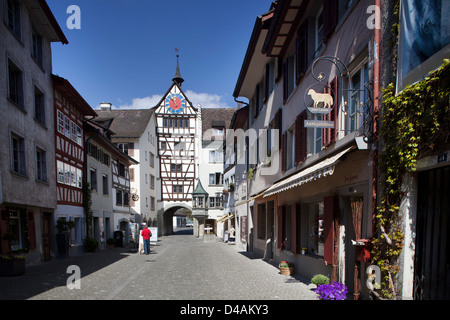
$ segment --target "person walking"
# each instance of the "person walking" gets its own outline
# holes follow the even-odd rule
[[[150,239],[152,235],[152,233],[150,229],[146,226],[142,231],[141,234],[143,238],[144,248],[144,252],[147,256],[150,252]]]
[[[235,242],[235,230],[234,225],[232,225],[229,231],[229,239],[228,244],[234,244]]]

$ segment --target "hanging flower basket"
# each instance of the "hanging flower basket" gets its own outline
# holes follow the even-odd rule
[[[295,272],[295,265],[286,261],[282,261],[279,265],[279,268],[281,275],[288,276],[292,276]]]

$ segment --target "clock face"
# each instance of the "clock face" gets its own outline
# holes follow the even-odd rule
[[[167,96],[167,97],[165,101],[165,105],[170,113],[181,113],[184,109],[186,105],[186,102],[183,96],[177,93],[172,93]]]

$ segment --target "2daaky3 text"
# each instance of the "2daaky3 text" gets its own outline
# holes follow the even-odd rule
[[[241,304],[243,305],[236,304],[232,305],[230,304],[226,304],[222,307],[224,308],[216,307],[196,306],[189,304],[186,306],[181,307],[180,314],[183,315],[194,315],[207,316],[208,318],[212,317],[214,313],[220,314],[231,315],[269,315],[269,309],[268,305],[249,305]]]

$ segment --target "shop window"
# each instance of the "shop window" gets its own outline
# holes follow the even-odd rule
[[[324,205],[323,201],[318,203],[309,204],[308,221],[307,230],[305,230],[309,236],[307,245],[308,249],[308,253],[323,257],[324,255]]]

